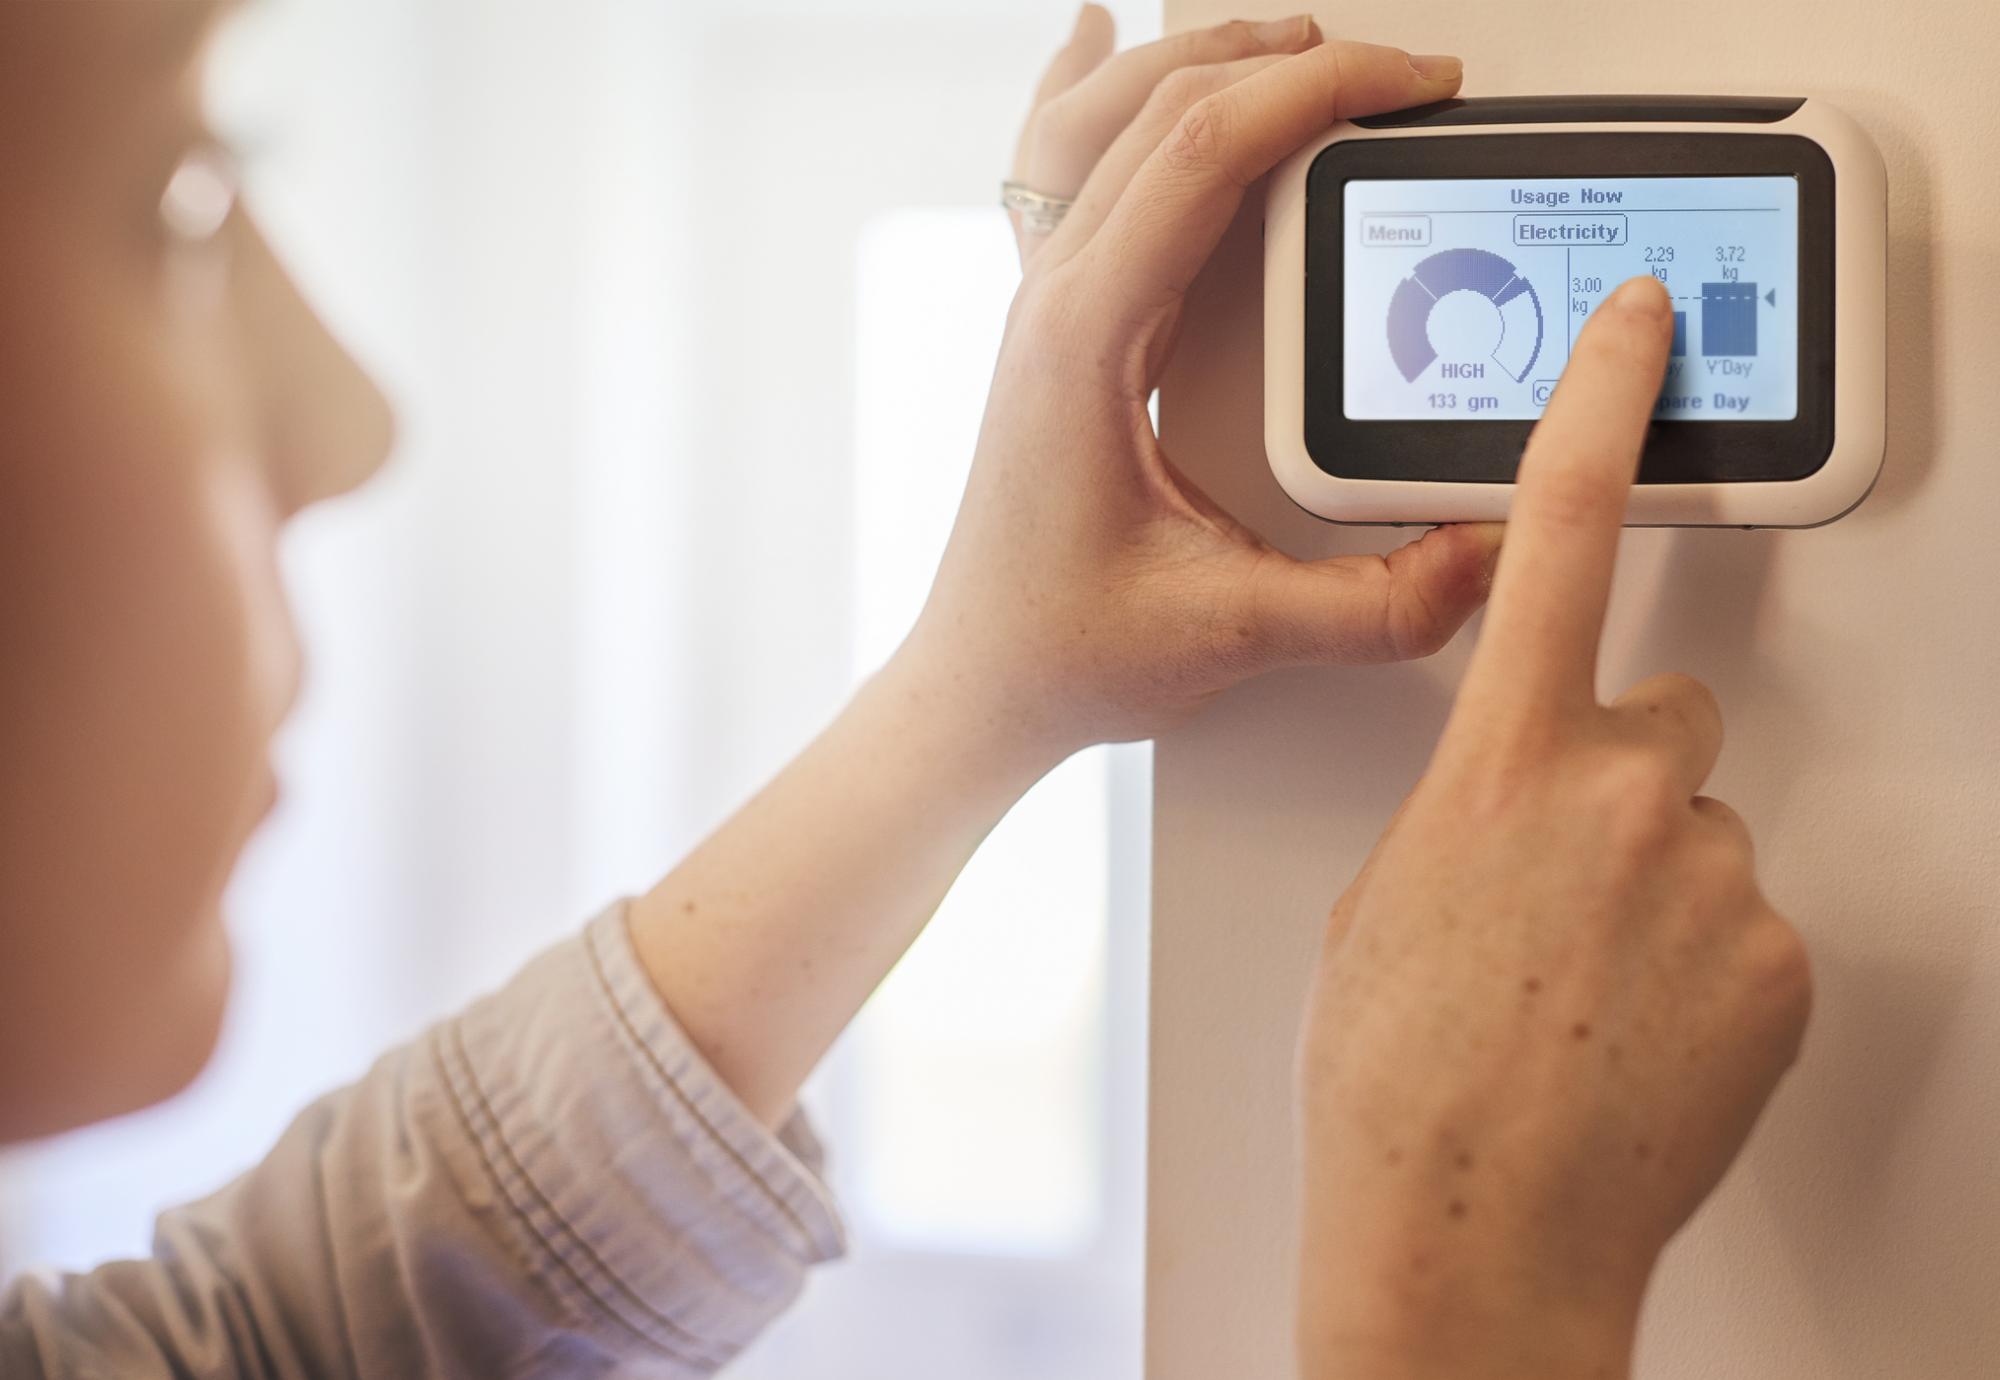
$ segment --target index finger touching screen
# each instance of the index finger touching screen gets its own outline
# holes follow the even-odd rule
[[[1631,279],[1606,300],[1580,332],[1571,361],[1521,459],[1514,502],[1487,618],[1471,673],[1484,690],[1562,699],[1592,696],[1596,654],[1620,532],[1641,449],[1668,358],[1672,320],[1668,295],[1651,276]]]

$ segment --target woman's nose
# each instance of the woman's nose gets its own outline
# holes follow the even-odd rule
[[[276,496],[287,515],[354,489],[382,468],[393,445],[395,426],[391,405],[373,381],[328,330],[304,299],[255,226],[246,224],[235,272],[248,367],[255,381],[262,432]]]

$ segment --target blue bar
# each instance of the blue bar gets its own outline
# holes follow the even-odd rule
[[[1702,284],[1702,353],[1707,356],[1753,356],[1757,354],[1757,287],[1756,283],[1722,282]]]
[[[1683,310],[1673,312],[1673,331],[1670,355],[1676,357],[1687,355],[1687,312]]]

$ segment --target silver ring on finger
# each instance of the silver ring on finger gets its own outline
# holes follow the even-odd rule
[[[1073,199],[1052,196],[1035,191],[1021,182],[1003,181],[1000,203],[1003,207],[1020,215],[1023,229],[1029,233],[1043,235],[1053,232],[1073,204]]]

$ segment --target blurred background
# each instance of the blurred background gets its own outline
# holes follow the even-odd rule
[[[280,749],[286,801],[248,856],[232,898],[238,989],[218,1060],[196,1088],[167,1108],[0,1157],[0,1268],[77,1267],[145,1249],[154,1212],[215,1187],[255,1160],[297,1109],[669,866],[801,747],[894,645],[919,606],[963,482],[1017,261],[996,196],[1035,77],[1074,19],[1066,0],[736,0],[708,7],[644,0],[260,0],[227,25],[210,73],[217,124],[247,150],[249,202],[309,293],[400,405],[399,461],[381,481],[297,525],[285,558],[312,660],[312,686]],[[729,1374],[754,1380],[1126,1378],[1139,1374],[1147,755],[1124,747],[1072,759],[997,830],[939,916],[808,1090],[853,1238],[852,1260],[818,1275],[801,1306]],[[1157,6],[1114,2],[1123,43],[1158,36]]]

